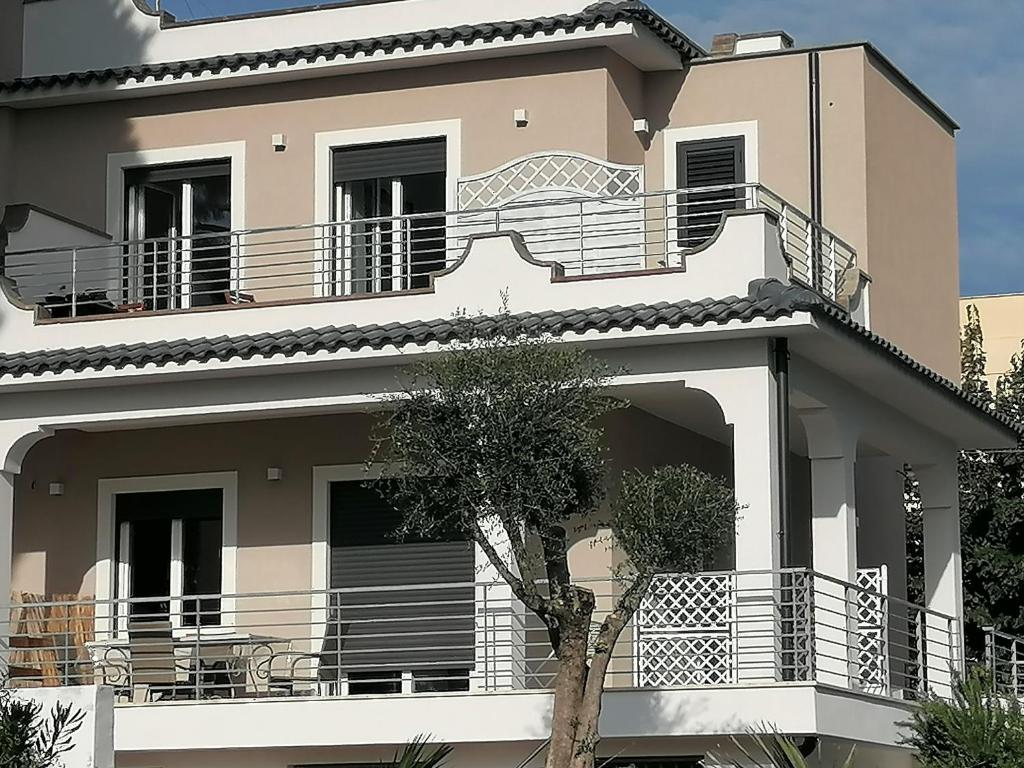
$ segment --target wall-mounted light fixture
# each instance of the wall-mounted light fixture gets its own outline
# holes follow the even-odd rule
[[[272,144],[275,152],[284,152],[287,146],[287,137],[284,133],[272,134]]]
[[[514,122],[516,127],[521,128],[527,127],[529,123],[529,112],[524,108],[518,108],[514,110]]]
[[[278,467],[268,467],[267,470],[267,474],[266,476],[268,481],[279,481],[283,479],[283,469]]]
[[[59,482],[51,482],[48,486],[48,492],[50,496],[64,496],[65,487],[63,483]]]
[[[650,135],[650,127],[648,119],[644,118],[638,118],[633,120],[633,129],[636,134],[643,135]]]

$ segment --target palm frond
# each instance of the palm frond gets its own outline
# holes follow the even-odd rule
[[[448,744],[441,744],[431,747],[430,742],[430,736],[426,734],[420,734],[407,744],[397,750],[392,761],[388,762],[382,762],[382,766],[388,766],[388,768],[441,768],[454,749]]]

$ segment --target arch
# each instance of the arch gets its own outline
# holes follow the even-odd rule
[[[24,460],[30,449],[40,441],[55,434],[53,430],[39,426],[28,426],[20,424],[7,424],[0,428],[0,440],[3,440],[2,445],[6,446],[3,455],[3,471],[12,474],[20,474]]]

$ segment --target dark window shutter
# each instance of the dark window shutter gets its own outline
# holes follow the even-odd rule
[[[679,239],[681,248],[690,249],[699,247],[715,236],[724,212],[742,208],[746,199],[745,190],[738,186],[745,182],[743,137],[686,142],[677,145],[677,180],[681,190],[699,190],[682,192],[678,198]],[[727,187],[723,189],[701,189],[709,187]]]
[[[374,490],[357,481],[330,484],[330,588],[342,591],[333,599],[336,611],[329,624],[322,669],[353,672],[464,667],[472,666],[474,655],[474,547],[468,540],[398,543],[394,537],[402,516]],[[381,591],[375,587],[407,587],[413,588]],[[430,589],[419,589],[416,585],[430,585]]]
[[[337,148],[333,150],[333,183],[371,179],[401,177],[434,173],[446,173],[446,140],[443,138]]]
[[[116,518],[118,523],[129,521],[150,520],[200,520],[221,519],[223,508],[223,489],[208,489],[122,493],[117,494],[115,500]]]
[[[230,159],[225,159],[198,163],[189,163],[142,167],[125,170],[126,186],[143,183],[153,183],[188,180],[202,178],[226,176],[230,176]]]

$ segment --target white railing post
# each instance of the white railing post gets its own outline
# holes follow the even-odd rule
[[[71,278],[71,317],[76,317],[77,313],[78,275],[77,277],[78,265],[78,248],[73,248],[72,253]]]
[[[231,272],[232,290],[235,303],[238,303],[241,291],[241,252],[240,254],[241,241],[239,233],[232,233],[230,248],[231,250]]]
[[[580,271],[580,275],[585,274],[584,247],[584,233],[585,229],[584,212],[584,203],[582,199],[579,203],[579,249]]]

